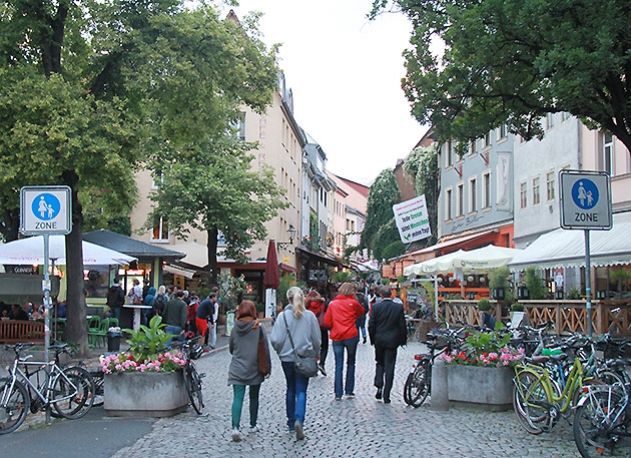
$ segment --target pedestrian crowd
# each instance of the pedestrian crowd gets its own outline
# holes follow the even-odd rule
[[[304,439],[309,379],[320,373],[326,377],[325,362],[331,340],[335,363],[333,390],[334,400],[352,399],[355,395],[355,359],[360,338],[365,344],[368,336],[375,349],[375,398],[390,405],[398,346],[406,345],[407,339],[406,321],[402,302],[391,298],[390,287],[384,286],[374,291],[358,291],[355,284],[343,283],[329,303],[317,290],[304,291],[298,287],[291,287],[287,292],[287,305],[276,314],[269,339],[269,343],[278,356],[286,383],[285,401],[287,422],[285,427],[300,440]],[[231,438],[237,442],[242,440],[241,415],[246,389],[249,397],[249,433],[257,433],[258,402],[261,385],[271,372],[270,350],[266,333],[257,318],[256,309],[251,301],[243,301],[237,308],[235,324],[230,336],[229,350],[232,356],[228,374],[228,384],[233,386]]]

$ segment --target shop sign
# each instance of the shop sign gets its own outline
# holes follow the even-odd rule
[[[427,238],[432,235],[428,215],[425,197],[426,196],[422,195],[394,205],[393,210],[397,227],[398,228],[401,240],[405,244],[409,244],[413,242]]]

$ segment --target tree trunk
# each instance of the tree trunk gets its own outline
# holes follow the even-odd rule
[[[208,264],[210,279],[211,286],[217,285],[218,277],[217,256],[218,234],[218,230],[216,226],[214,226],[207,230],[207,240],[208,260]]]
[[[85,356],[88,352],[87,337],[87,323],[86,319],[87,311],[84,290],[82,244],[82,208],[78,197],[77,186],[78,178],[74,172],[64,174],[64,178],[68,177],[66,184],[72,183],[72,232],[65,237],[66,255],[67,285],[66,303],[67,307],[67,319],[64,337],[66,341],[77,345],[80,354]]]

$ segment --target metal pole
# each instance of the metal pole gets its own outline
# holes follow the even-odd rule
[[[438,300],[438,279],[437,275],[434,275],[434,290],[435,308],[434,306],[435,312],[435,317],[437,323],[439,319]]]
[[[44,356],[46,367],[47,383],[50,376],[49,365],[48,367],[49,357],[50,335],[50,279],[48,270],[49,266],[49,234],[43,234],[44,248],[44,279],[42,287],[43,287],[44,299],[44,327],[45,332],[44,341]],[[50,424],[50,404],[46,410],[46,424]]]
[[[588,337],[592,338],[592,314],[591,291],[591,270],[590,247],[590,233],[589,229],[584,231],[585,239],[585,266],[586,298],[587,329]]]

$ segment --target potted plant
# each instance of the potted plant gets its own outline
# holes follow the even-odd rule
[[[524,356],[523,350],[516,351],[511,349],[507,346],[511,337],[510,333],[500,332],[505,327],[499,322],[495,330],[490,332],[473,331],[466,339],[463,347],[448,354],[443,354],[442,358],[447,365],[448,400],[454,402],[477,405],[485,407],[491,410],[501,410],[510,409],[512,404],[512,385],[513,371],[512,366]]]
[[[123,330],[130,335],[128,342],[130,346],[129,351],[101,356],[100,363],[104,376],[104,408],[108,416],[147,416],[158,417],[169,416],[184,411],[189,403],[184,383],[182,368],[186,362],[184,355],[178,351],[169,350],[168,345],[173,336],[166,333],[160,316],[154,316],[148,326],[141,325],[137,331],[127,329]]]

